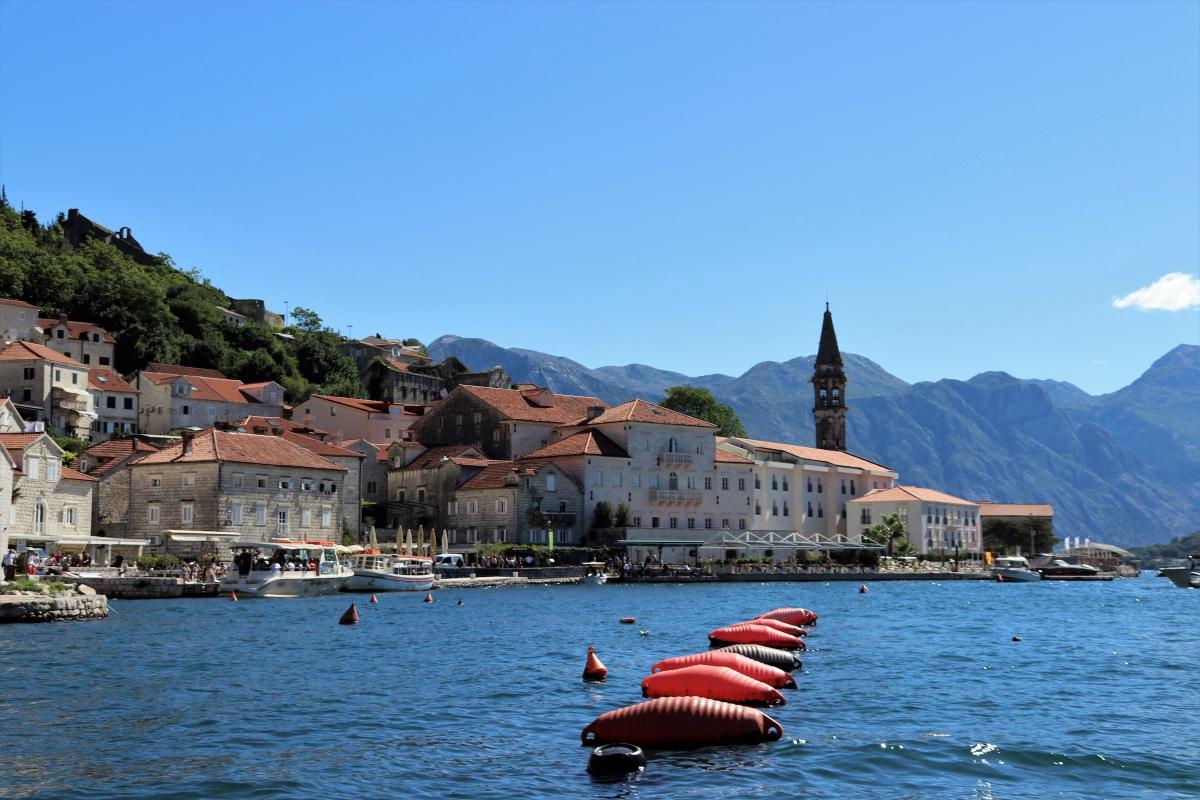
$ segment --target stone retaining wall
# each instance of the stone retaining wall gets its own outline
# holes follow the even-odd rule
[[[90,587],[100,594],[116,599],[153,599],[176,598],[184,596],[184,584],[178,578],[158,577],[81,577],[65,575],[59,579],[66,583],[82,584]]]
[[[65,594],[53,597],[17,595],[13,596],[0,596],[0,623],[24,623],[95,619],[108,617],[107,597],[96,595]]]

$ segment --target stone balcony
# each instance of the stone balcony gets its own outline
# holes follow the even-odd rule
[[[651,489],[649,493],[651,502],[666,503],[693,504],[698,504],[703,502],[703,492],[695,490]]]
[[[665,466],[691,466],[693,463],[693,454],[677,452],[663,452],[658,455],[659,464]]]

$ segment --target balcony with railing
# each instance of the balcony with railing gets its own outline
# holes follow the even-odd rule
[[[651,502],[668,503],[697,504],[703,502],[703,492],[695,490],[659,489],[651,489],[649,493]]]
[[[658,455],[659,464],[665,466],[691,466],[693,463],[693,457],[691,453],[671,452],[663,452]]]

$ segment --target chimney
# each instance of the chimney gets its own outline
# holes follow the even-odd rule
[[[303,423],[305,428],[311,430],[312,428],[312,417],[310,409],[306,407],[303,417]]]
[[[59,322],[62,326],[67,327],[69,318],[67,314],[63,313],[60,313],[59,318]]]
[[[182,455],[187,455],[191,453],[195,434],[193,431],[184,431],[182,434]]]
[[[588,422],[600,416],[605,411],[605,407],[601,405],[596,405],[587,407],[587,414],[586,418]]]

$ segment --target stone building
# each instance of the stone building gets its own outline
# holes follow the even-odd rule
[[[53,541],[68,537],[86,537],[91,533],[92,499],[96,479],[61,465],[63,450],[46,433],[0,433],[0,443],[16,465],[13,472],[14,488],[19,493],[10,509],[8,532],[9,540],[21,540],[31,543],[47,543],[53,550]]]
[[[467,385],[507,389],[511,387],[511,379],[503,368],[498,366],[486,371],[474,372],[467,369],[457,358],[449,357],[439,364],[419,363],[406,363],[394,358],[377,358],[367,363],[361,373],[362,382],[370,397],[393,402],[428,405],[444,397],[460,385]]]
[[[91,440],[95,442],[102,442],[116,434],[138,434],[138,422],[139,394],[137,389],[111,370],[106,368],[91,368],[89,372],[89,391],[92,396],[97,418],[92,424]]]
[[[461,385],[429,410],[412,428],[412,438],[429,447],[444,445],[474,445],[489,458],[497,460],[513,460],[552,442],[559,427],[581,423],[602,413],[607,407],[599,398],[570,395],[558,395],[546,388],[526,384],[514,389],[507,389]]]
[[[89,391],[88,367],[43,345],[27,341],[16,341],[0,349],[0,390],[8,392],[26,420],[42,420],[54,434],[88,439],[96,415],[93,399]]]
[[[248,384],[227,378],[217,370],[153,363],[134,375],[132,383],[140,394],[139,413],[139,433],[160,435],[187,428],[198,429],[220,424],[232,424],[249,415],[277,417],[282,415],[284,395],[283,387],[273,381]]]
[[[494,462],[477,471],[457,487],[453,499],[447,501],[445,526],[452,551],[471,552],[481,543],[549,544],[552,538],[555,545],[576,545],[583,540],[583,495],[581,486],[552,461]]]
[[[342,484],[343,488],[339,495],[341,503],[339,518],[349,532],[358,540],[360,534],[362,515],[361,508],[363,463],[366,459],[365,455],[357,451],[345,448],[317,437],[292,431],[284,431],[277,435],[288,441],[298,445],[344,469],[345,475]]]
[[[23,341],[42,341],[42,337],[36,328],[39,317],[38,307],[20,300],[9,298],[0,298],[0,341],[4,342]]]
[[[18,466],[3,444],[0,444],[0,554],[7,551],[9,525],[15,520],[15,512],[12,507],[15,472]],[[23,422],[11,400],[5,397],[0,399],[0,434],[18,434],[24,432]]]
[[[91,367],[112,367],[114,363],[116,341],[109,333],[99,326],[88,322],[70,321],[65,314],[57,318],[39,318],[38,325],[43,330],[44,344],[57,352]]]
[[[363,439],[355,439],[342,444],[346,449],[359,453],[364,456],[361,466],[361,476],[360,480],[362,500],[369,505],[368,512],[373,519],[377,528],[389,529],[391,520],[387,512],[388,491],[389,447],[381,444],[374,444]],[[417,445],[419,453],[425,449]]]
[[[78,246],[87,239],[95,239],[112,245],[132,260],[145,266],[151,266],[161,263],[159,258],[146,252],[140,244],[133,236],[130,227],[123,227],[115,232],[92,221],[80,213],[78,209],[69,209],[67,216],[61,223],[66,239],[74,246]]]
[[[468,445],[451,445],[418,450],[406,443],[396,442],[389,447],[389,457],[387,515],[390,528],[414,529],[420,526],[441,530],[450,524],[447,514],[459,486],[491,463],[479,449]]]
[[[109,536],[123,537],[130,535],[129,508],[131,502],[129,465],[132,461],[154,452],[160,448],[137,438],[131,438],[111,439],[92,446],[80,454],[77,463],[80,472],[96,479],[97,483],[92,497],[92,532]]]
[[[863,532],[881,521],[884,515],[894,513],[905,523],[908,541],[921,555],[957,553],[961,556],[982,558],[982,542],[979,504],[930,489],[913,486],[896,485],[886,489],[874,490],[847,503],[848,535],[851,541],[861,541]]]
[[[365,439],[370,442],[386,445],[390,441],[406,438],[406,433],[420,418],[424,410],[422,406],[326,395],[313,395],[293,407],[292,420],[303,420],[303,425],[328,431],[337,440]]]
[[[162,548],[165,531],[234,531],[244,539],[266,541],[274,537],[316,540],[340,540],[342,532],[340,514],[347,469],[283,437],[207,429],[194,434],[187,432],[180,442],[129,464],[131,500],[129,518],[135,532],[149,536],[151,548]]]

